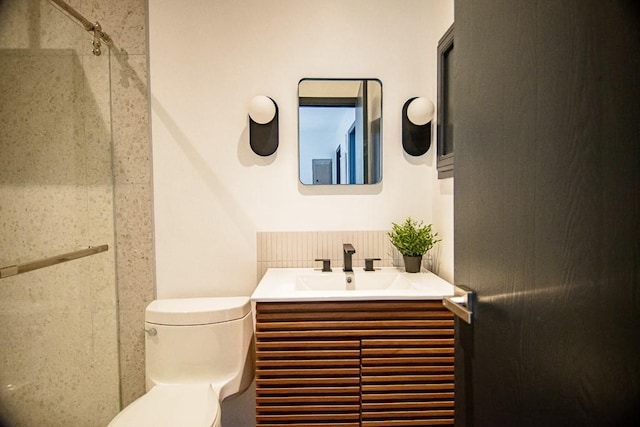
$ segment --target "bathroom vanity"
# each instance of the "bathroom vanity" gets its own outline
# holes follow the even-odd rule
[[[256,305],[256,408],[257,426],[307,426],[319,423],[324,426],[407,426],[452,425],[454,417],[454,322],[452,313],[442,306],[442,296],[454,294],[452,285],[430,273],[407,274],[398,269],[382,268],[373,272],[325,273],[310,269],[269,269],[252,297]]]

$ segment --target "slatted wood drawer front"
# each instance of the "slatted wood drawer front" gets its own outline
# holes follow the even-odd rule
[[[360,425],[360,341],[341,333],[344,325],[337,326],[325,319],[334,319],[325,312],[321,316],[317,311],[318,307],[312,306],[299,307],[298,303],[286,304],[258,303],[256,313],[256,347],[257,351],[256,390],[256,414],[257,426],[354,427]]]
[[[257,426],[317,427],[378,426],[446,424],[453,420],[453,319],[450,313],[442,308],[441,301],[395,301],[361,302],[256,303],[256,329],[257,369],[256,374]]]
[[[452,314],[440,304],[428,307],[419,314],[418,319],[447,319],[446,323],[417,329],[411,337],[405,336],[400,329],[393,337],[393,327],[385,328],[378,338],[364,338],[361,343],[361,358],[362,426],[373,427],[446,425],[452,425],[454,420],[454,338]]]

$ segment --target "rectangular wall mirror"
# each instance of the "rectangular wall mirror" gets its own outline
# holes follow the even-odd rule
[[[299,178],[301,183],[307,185],[359,184],[376,184],[382,180],[382,83],[376,79],[302,79],[298,86],[299,108]]]

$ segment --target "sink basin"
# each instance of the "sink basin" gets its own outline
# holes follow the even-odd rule
[[[411,283],[402,276],[396,271],[391,272],[377,271],[369,272],[357,271],[352,273],[339,272],[306,274],[301,274],[296,277],[295,290],[319,291],[350,290],[375,290],[398,289],[407,289],[412,287]]]
[[[332,272],[322,272],[318,269],[310,268],[269,268],[251,296],[253,302],[315,301],[338,301],[351,300],[355,301],[428,299],[441,300],[443,296],[454,294],[452,285],[430,272],[412,273],[407,273],[402,269],[391,267],[381,267],[372,272],[364,271],[362,267],[354,268],[354,273],[345,273],[337,268]],[[351,282],[346,281],[351,276]]]

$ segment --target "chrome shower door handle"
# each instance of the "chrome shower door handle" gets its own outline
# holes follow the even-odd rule
[[[454,286],[454,296],[443,296],[443,305],[448,309],[467,323],[471,325],[474,314],[475,304],[475,292],[463,286]]]

